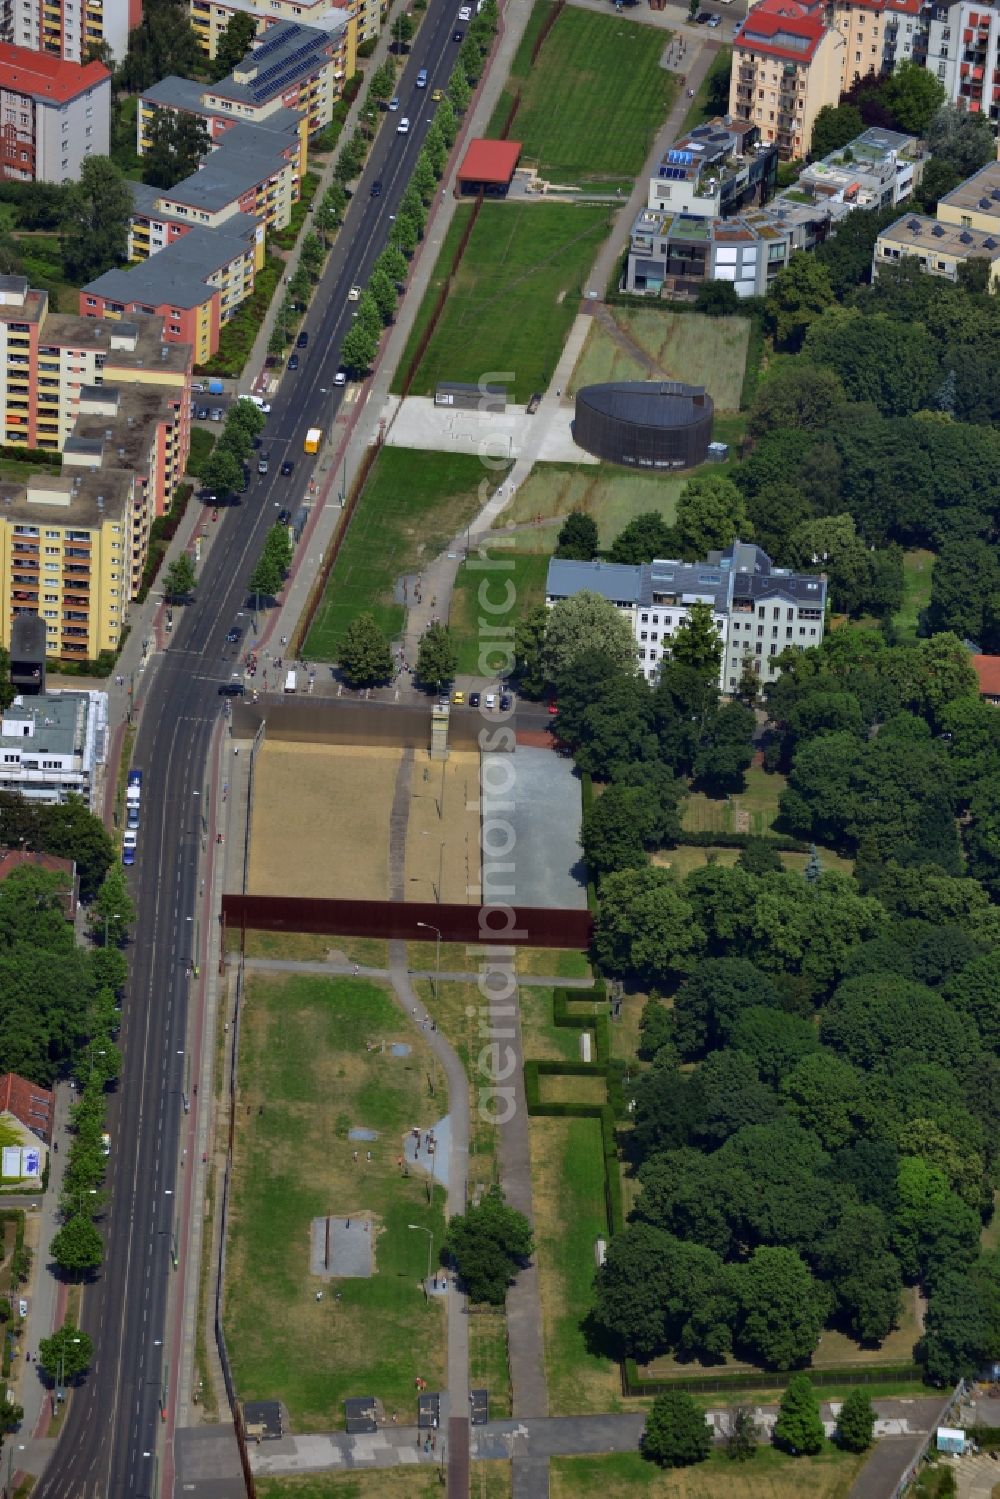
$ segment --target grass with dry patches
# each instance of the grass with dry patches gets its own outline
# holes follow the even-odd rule
[[[770,1447],[761,1446],[752,1461],[737,1465],[716,1450],[706,1462],[680,1470],[664,1471],[635,1453],[618,1453],[607,1456],[551,1459],[550,1499],[631,1499],[636,1493],[654,1499],[731,1499],[734,1494],[744,1499],[845,1499],[868,1455],[856,1456],[828,1447],[817,1457],[790,1457]]]
[[[598,526],[601,548],[609,547],[626,524],[642,513],[657,512],[670,524],[675,521],[677,500],[688,478],[656,476],[633,472],[608,464],[587,465],[552,463],[537,463],[497,522],[497,528],[567,515],[574,510],[581,510],[592,517]]]
[[[241,1024],[234,1183],[229,1229],[225,1324],[236,1383],[243,1399],[280,1398],[288,1407],[292,1431],[330,1430],[342,1423],[342,1401],[347,1395],[372,1394],[410,1421],[415,1375],[422,1375],[433,1390],[444,1381],[445,1317],[440,1302],[427,1302],[419,1282],[426,1271],[426,1236],[408,1230],[410,1222],[431,1228],[439,1245],[444,1226],[442,1189],[430,1207],[424,1178],[400,1176],[396,1165],[402,1135],[414,1123],[424,1127],[445,1112],[446,1100],[428,1097],[427,1076],[434,1071],[428,1047],[408,1025],[384,986],[362,980],[252,974]],[[310,1273],[311,1220],[330,1213],[371,1217],[377,1272],[369,1279],[321,1280]],[[360,1125],[379,1130],[371,1164],[355,1161],[347,1130]],[[414,1049],[406,1058],[392,1058],[368,1044],[404,1038]]]
[[[606,1081],[603,1076],[592,1076],[542,1073],[539,1077],[539,1090],[541,1103],[570,1103],[603,1105],[608,1102]]]
[[[255,1477],[257,1499],[440,1499],[443,1490],[439,1462],[396,1468],[321,1474],[304,1477]],[[511,1492],[510,1463],[498,1461],[473,1463],[469,1499],[509,1499]]]
[[[533,1210],[541,1295],[545,1363],[550,1415],[565,1415],[617,1410],[622,1406],[619,1369],[611,1360],[589,1352],[581,1325],[592,1300],[596,1239],[608,1236],[599,1120],[594,1119],[533,1117],[530,1122]]]

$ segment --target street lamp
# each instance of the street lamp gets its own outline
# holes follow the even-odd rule
[[[441,930],[429,923],[418,921],[416,927],[434,931],[436,935],[436,944],[435,971],[432,982],[435,1001],[438,997],[438,977],[440,969],[440,958]]]
[[[65,1397],[64,1385],[65,1381],[65,1344],[60,1349],[57,1365],[56,1389],[55,1396],[57,1406]],[[75,1337],[70,1340],[74,1345],[79,1345],[81,1341],[80,1337]]]
[[[411,1223],[407,1225],[408,1229],[422,1232],[428,1235],[429,1240],[428,1255],[427,1282],[429,1283],[431,1279],[431,1274],[433,1247],[433,1231],[421,1225],[416,1225]]]
[[[11,1499],[12,1485],[12,1466],[14,1450],[13,1444],[8,1444],[8,1456],[6,1482],[4,1490],[4,1499]],[[25,1444],[18,1444],[16,1450],[20,1453],[25,1450]]]

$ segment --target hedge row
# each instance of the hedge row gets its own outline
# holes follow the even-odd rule
[[[62,454],[57,451],[41,450],[18,445],[0,444],[0,461],[9,462],[14,461],[27,464],[52,466],[58,469],[62,463]]]
[[[708,847],[720,847],[744,849],[753,843],[764,842],[776,851],[811,853],[812,843],[786,835],[776,834],[761,834],[715,831],[681,831],[673,841],[679,846]]]
[[[623,1362],[623,1393],[629,1396],[653,1396],[668,1391],[686,1391],[692,1393],[735,1393],[765,1389],[783,1389],[792,1374],[806,1372],[812,1384],[818,1387],[850,1385],[879,1385],[905,1383],[923,1383],[925,1372],[921,1365],[913,1364],[876,1366],[848,1365],[824,1369],[772,1371],[728,1371],[697,1376],[655,1377],[642,1378],[634,1359],[626,1358]]]

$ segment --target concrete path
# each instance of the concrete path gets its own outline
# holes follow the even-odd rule
[[[17,1295],[27,1298],[29,1309],[20,1343],[20,1355],[14,1362],[11,1382],[15,1391],[13,1398],[24,1410],[20,1440],[45,1437],[52,1414],[52,1391],[41,1379],[35,1361],[40,1341],[50,1336],[64,1320],[67,1300],[67,1284],[56,1277],[51,1266],[51,1241],[61,1225],[59,1206],[65,1166],[71,1142],[68,1126],[69,1114],[75,1095],[67,1083],[56,1084],[52,1138],[52,1145],[58,1144],[58,1150],[49,1149],[49,1186],[28,1199],[37,1209],[35,1215],[37,1230],[31,1276],[28,1283]],[[33,1357],[29,1364],[24,1358],[28,1351]],[[26,1466],[25,1471],[40,1471]]]

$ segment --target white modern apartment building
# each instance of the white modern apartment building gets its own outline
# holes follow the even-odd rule
[[[69,793],[79,794],[90,806],[97,768],[105,760],[108,728],[108,701],[106,693],[68,691],[16,697],[0,718],[0,790],[20,793],[26,800],[51,804],[65,801]]]
[[[635,634],[639,665],[647,681],[654,681],[664,660],[669,659],[672,634],[686,621],[695,602],[709,605],[723,647],[719,677],[720,692],[733,692],[747,663],[765,684],[780,675],[777,659],[786,648],[805,649],[820,644],[824,634],[827,587],[826,575],[801,574],[775,567],[766,553],[754,545],[735,541],[726,551],[711,552],[704,562],[691,563],[666,559],[638,566],[553,559],[548,568],[545,603],[550,607],[565,598],[587,590],[607,599],[628,616]]]

